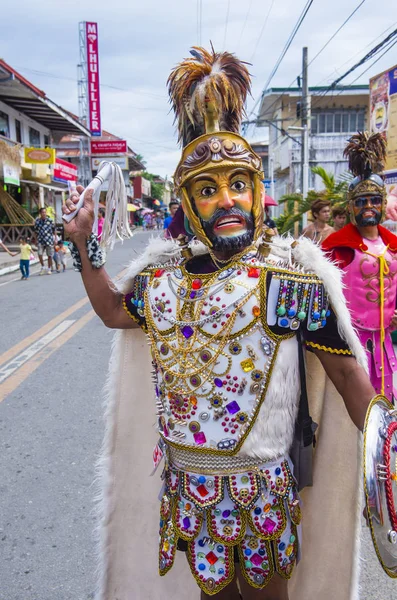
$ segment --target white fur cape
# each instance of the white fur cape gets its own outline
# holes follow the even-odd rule
[[[150,354],[145,334],[140,329],[117,331],[113,343],[107,387],[106,428],[102,454],[99,464],[101,491],[98,499],[99,541],[98,586],[96,600],[154,600],[159,598],[177,600],[198,596],[198,588],[189,571],[185,558],[179,552],[173,570],[163,578],[158,577],[158,494],[161,484],[157,476],[150,478],[152,449],[158,438],[153,426],[154,420]],[[357,600],[357,525],[359,460],[357,456],[357,433],[349,418],[343,402],[314,356],[308,356],[308,385],[312,416],[320,424],[318,445],[315,454],[314,487],[304,490],[303,544],[302,559],[290,583],[290,600],[307,600],[318,597],[324,600]],[[339,330],[360,364],[366,368],[365,354],[351,325],[343,294],[340,273],[315,244],[302,237],[294,248],[292,238],[274,238],[271,259],[284,265],[293,260],[305,270],[316,273],[322,280],[338,319]],[[281,380],[273,378],[255,426],[244,446],[246,453],[256,455],[257,447],[268,440],[277,445],[277,440],[267,426],[268,395],[276,404],[280,396],[296,386],[299,371],[294,347],[294,339],[281,344],[274,371],[280,370]],[[131,264],[119,288],[124,292],[130,291],[133,278],[149,264],[163,264],[180,255],[175,241],[158,239],[151,240],[145,252]],[[194,255],[206,253],[206,248],[200,243],[193,245]]]

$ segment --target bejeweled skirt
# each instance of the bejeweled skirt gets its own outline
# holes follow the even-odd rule
[[[233,580],[235,572],[235,562],[237,555],[244,578],[255,588],[265,588],[275,573],[286,579],[290,578],[297,559],[299,543],[297,527],[301,519],[300,503],[289,460],[284,457],[274,461],[264,463],[249,470],[235,474],[208,476],[167,465],[165,472],[165,485],[161,501],[160,516],[159,567],[160,575],[165,575],[173,565],[179,539],[187,541],[187,557],[193,575],[201,589],[208,595],[216,594]]]

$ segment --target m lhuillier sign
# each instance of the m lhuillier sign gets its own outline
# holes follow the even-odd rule
[[[92,136],[101,136],[100,94],[99,73],[98,40],[98,30],[97,23],[90,22],[86,22],[86,39],[87,61],[88,96],[89,127]]]

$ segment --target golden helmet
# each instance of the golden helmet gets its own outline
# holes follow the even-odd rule
[[[196,236],[210,248],[213,244],[206,236],[187,191],[187,184],[200,173],[212,170],[239,167],[250,172],[253,189],[254,240],[258,238],[262,231],[263,223],[263,176],[261,160],[248,143],[239,133],[246,97],[250,90],[250,76],[246,65],[232,54],[227,52],[217,53],[212,48],[211,52],[199,47],[195,47],[191,50],[192,58],[186,59],[173,70],[168,81],[168,86],[171,102],[178,123],[179,141],[184,145],[182,155],[174,176],[176,191],[180,195],[184,212]]]

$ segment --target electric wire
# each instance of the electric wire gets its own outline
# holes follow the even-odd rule
[[[361,0],[361,1],[345,20],[332,35],[317,53],[311,61],[310,61],[308,66],[312,64],[329,44],[350,20],[366,0]],[[286,90],[282,93],[275,99],[267,110],[266,114],[270,114],[273,106],[276,105],[279,100],[287,90],[291,89],[291,88],[296,81],[296,78],[294,78]],[[264,87],[261,97],[262,97],[267,88]],[[372,41],[376,41],[380,36],[378,36]],[[255,105],[253,109],[250,113],[250,116],[255,108]],[[368,45],[364,47],[364,49],[369,46]],[[387,28],[386,31],[391,28]],[[350,60],[346,62],[350,62],[351,58]],[[302,74],[300,72],[300,77]],[[381,34],[382,36],[384,32]],[[373,42],[369,43],[372,44]]]
[[[264,87],[264,91],[267,89],[272,79],[276,73],[280,65],[299,29],[302,24],[305,17],[313,2],[313,0],[308,0],[291,33],[277,61],[270,74]],[[257,106],[260,102],[263,96],[263,91],[255,103],[249,114],[249,118],[254,112]]]
[[[228,0],[226,15],[225,26],[223,44],[223,48],[225,51],[226,44],[227,32],[229,19],[230,7],[230,0]]]
[[[252,63],[256,54],[258,48],[267,24],[273,7],[274,5],[275,0],[272,0],[270,6],[266,15],[265,20],[260,32],[259,36],[255,45],[254,50],[250,59],[251,64]]]
[[[237,52],[240,46],[242,39],[248,20],[250,14],[253,1],[254,0],[250,0],[247,12],[245,18],[243,26],[241,31],[239,40],[237,46],[236,52]]]
[[[328,40],[324,45],[308,64],[308,66],[310,66],[329,44],[343,28],[349,21],[365,2],[367,0],[362,0],[349,16],[348,16],[342,24]]]

